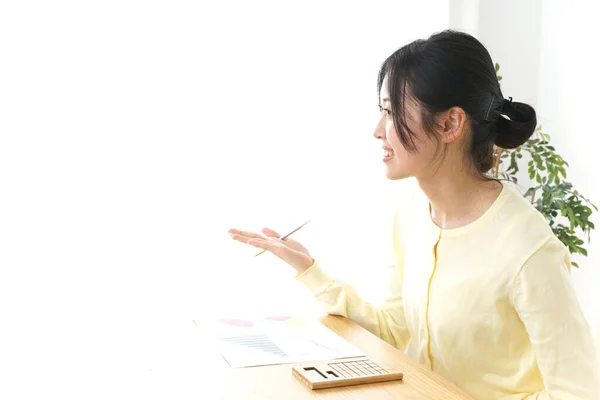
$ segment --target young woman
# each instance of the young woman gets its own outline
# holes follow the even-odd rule
[[[306,285],[329,313],[348,317],[456,384],[463,390],[479,399],[600,399],[597,380],[599,376],[591,334],[569,279],[569,251],[555,236],[542,215],[522,197],[500,182],[484,175],[494,164],[493,147],[516,148],[533,134],[536,124],[536,113],[529,105],[505,99],[498,83],[490,55],[481,43],[471,36],[460,32],[444,31],[424,40],[417,40],[397,50],[382,65],[378,79],[380,118],[373,136],[382,141],[387,177],[392,180],[415,178],[415,190],[398,203],[391,222],[395,273],[387,300],[377,307],[360,298],[353,288],[328,276],[300,243],[290,239],[282,241],[279,234],[266,227],[260,234],[232,229],[230,233],[235,240],[270,251],[298,271],[297,279]]]

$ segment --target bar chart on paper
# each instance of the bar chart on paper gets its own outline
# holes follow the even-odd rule
[[[262,356],[264,358],[270,358],[277,359],[286,358],[287,354],[283,351],[266,335],[248,335],[246,336],[240,336],[220,338],[221,343],[226,346],[228,345],[237,349],[236,351],[240,352],[245,351],[248,355],[255,354],[256,357]]]
[[[281,316],[283,317],[270,317],[256,320],[226,319],[217,320],[213,326],[217,344],[221,354],[232,367],[246,367],[345,358],[365,355],[342,338],[319,323],[301,318]]]

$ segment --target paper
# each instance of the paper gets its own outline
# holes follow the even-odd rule
[[[236,368],[312,361],[364,356],[364,354],[341,337],[318,322],[297,317],[269,317],[264,319],[254,320],[232,319],[222,319],[215,322],[214,329],[215,338],[221,354],[231,366]]]

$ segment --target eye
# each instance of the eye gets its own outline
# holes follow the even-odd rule
[[[381,113],[385,112],[387,116],[390,116],[392,114],[391,110],[385,108],[380,105],[378,105],[378,106],[380,113]]]

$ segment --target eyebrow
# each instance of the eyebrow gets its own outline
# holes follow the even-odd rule
[[[387,98],[385,98],[381,100],[382,102],[389,101],[390,101],[390,99],[386,97]]]

